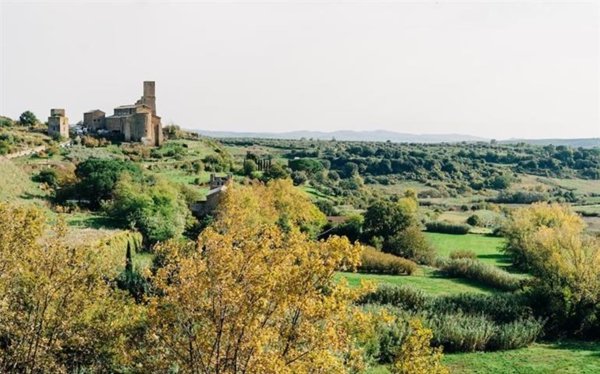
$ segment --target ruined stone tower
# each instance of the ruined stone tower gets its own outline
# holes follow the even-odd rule
[[[51,136],[59,136],[65,139],[69,137],[69,128],[68,119],[66,116],[64,109],[51,109],[50,117],[48,117],[48,134]]]

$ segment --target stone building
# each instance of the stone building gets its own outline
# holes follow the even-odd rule
[[[225,176],[218,176],[212,172],[210,176],[209,186],[210,190],[207,192],[205,200],[191,204],[190,209],[195,216],[200,217],[210,214],[216,209],[221,199],[223,193],[227,190],[228,186],[232,180],[233,176],[229,174]]]
[[[135,104],[129,105],[124,105],[114,108],[114,114],[106,117],[104,112],[97,109],[84,113],[84,126],[90,131],[120,136],[125,141],[141,142],[148,145],[160,146],[163,141],[161,118],[156,113],[155,82],[146,80],[143,84],[143,95]]]
[[[68,119],[65,114],[65,109],[51,109],[50,113],[50,117],[48,117],[48,134],[51,136],[59,136],[63,138],[69,138],[69,128]]]
[[[96,132],[101,129],[106,129],[105,118],[105,112],[97,109],[84,113],[84,125],[87,127],[88,131]]]

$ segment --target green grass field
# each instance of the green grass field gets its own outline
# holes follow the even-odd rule
[[[2,181],[0,187],[0,201],[6,201],[23,203],[26,202],[35,202],[42,204],[48,192],[41,190],[39,185],[31,180],[31,176],[20,166],[12,160],[0,160],[0,180]]]
[[[370,281],[395,285],[411,285],[433,295],[438,295],[470,292],[481,293],[491,293],[496,291],[467,279],[441,277],[433,268],[425,267],[420,267],[418,272],[410,276],[380,275],[376,274],[344,273],[339,273],[337,277],[345,277],[351,287],[358,287],[361,281]],[[500,249],[504,242],[502,238],[472,234],[462,235],[455,235],[425,232],[425,235],[441,257],[448,257],[452,251],[461,249],[474,251],[483,262],[502,267],[508,267],[510,263],[508,257],[501,253]]]
[[[480,260],[483,262],[502,267],[507,267],[511,264],[509,258],[500,251],[505,239],[498,237],[494,237],[475,234],[459,235],[425,232],[427,238],[437,251],[438,255],[442,257],[448,257],[450,253],[456,250],[469,250],[475,252]]]
[[[600,373],[600,342],[565,342],[552,344],[534,344],[529,347],[515,350],[494,352],[449,354],[444,355],[443,363],[449,368],[451,373],[494,374],[547,374],[562,373],[585,374]],[[367,374],[390,374],[389,369],[385,366],[378,366],[364,372]]]
[[[377,284],[405,285],[409,285],[422,290],[430,294],[435,295],[466,293],[492,293],[494,290],[464,279],[454,278],[448,278],[437,276],[434,269],[422,267],[416,274],[409,276],[401,276],[372,274],[350,273],[338,273],[337,277],[341,279],[342,277],[346,279],[351,287],[358,287],[362,281],[371,281]]]

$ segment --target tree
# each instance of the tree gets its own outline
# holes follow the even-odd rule
[[[249,176],[247,177],[252,177],[254,173],[258,170],[258,167],[255,161],[251,159],[245,159],[243,165],[243,169],[244,175]]]
[[[548,319],[547,328],[554,334],[573,334],[589,337],[600,337],[600,240],[584,233],[585,226],[581,218],[566,205],[552,204],[535,204],[529,207],[520,209],[513,213],[511,220],[504,229],[508,240],[506,250],[535,276],[532,282],[530,292],[539,314]]]
[[[435,249],[430,245],[425,236],[418,226],[414,225],[410,225],[392,236],[387,238],[383,244],[382,248],[384,252],[390,253],[395,255],[413,260],[421,264],[432,265],[435,259],[436,253]]]
[[[322,163],[315,159],[303,158],[291,160],[289,162],[289,166],[292,171],[304,171],[310,174],[313,174],[323,170],[324,167]]]
[[[19,121],[22,126],[35,126],[39,121],[33,112],[29,111],[25,111],[21,115],[20,114]]]
[[[383,238],[390,237],[410,226],[414,223],[414,213],[417,207],[409,201],[413,201],[407,197],[398,202],[394,202],[386,200],[379,200],[368,207],[364,215],[364,230],[366,235],[371,236],[379,236]]]
[[[507,241],[503,251],[509,255],[516,266],[526,269],[529,267],[530,254],[527,245],[532,235],[542,228],[569,227],[581,233],[586,225],[578,214],[573,213],[571,209],[565,205],[540,203],[535,203],[528,207],[514,211],[510,219],[503,228]]]
[[[441,362],[443,357],[441,348],[431,348],[430,343],[433,336],[432,330],[424,327],[419,319],[413,319],[409,321],[410,333],[401,347],[400,352],[395,361],[393,367],[393,373],[402,374],[448,374],[449,372],[447,368],[443,366]]]
[[[293,183],[297,186],[302,185],[308,181],[308,177],[306,172],[304,171],[296,171],[292,172],[291,176]]]
[[[467,218],[466,223],[472,226],[480,226],[484,223],[483,222],[479,215],[474,214],[470,216]]]
[[[126,367],[128,359],[126,335],[134,336],[134,328],[140,311],[119,291],[115,291],[107,280],[115,277],[119,256],[98,242],[80,246],[68,245],[65,239],[66,226],[60,221],[53,232],[48,233],[43,212],[34,207],[11,207],[0,203],[0,372],[18,372],[29,373],[114,372],[117,367]]]
[[[233,186],[225,193],[214,222],[200,235],[197,245],[184,245],[173,242],[166,243],[156,248],[163,263],[152,279],[159,292],[149,300],[149,354],[144,355],[144,367],[163,373],[175,365],[185,372],[195,373],[228,372],[305,373],[318,371],[343,372],[356,356],[351,331],[362,319],[352,319],[361,313],[352,303],[356,294],[334,279],[334,271],[356,267],[362,247],[350,244],[346,238],[335,237],[319,242],[311,241],[297,223],[305,221],[309,217],[294,204],[311,204],[306,196],[285,197],[292,187],[290,181],[275,181],[268,186]],[[281,216],[286,216],[289,225],[281,227]]]
[[[157,242],[180,237],[185,229],[187,219],[190,214],[184,199],[179,190],[164,179],[154,178],[141,182],[136,182],[128,175],[124,173],[116,184],[113,194],[113,199],[107,207],[107,211],[112,217],[116,217],[129,227],[139,230],[147,243],[152,245]]]
[[[288,172],[283,165],[277,162],[274,162],[263,174],[263,181],[267,182],[271,180],[278,179],[283,179],[288,178],[289,174]]]
[[[512,178],[510,176],[506,175],[494,175],[488,182],[489,187],[493,189],[501,190],[508,189],[510,186],[512,182]]]
[[[358,175],[359,169],[357,164],[353,162],[348,162],[344,165],[344,169],[343,171],[346,178],[350,178]]]
[[[115,185],[122,174],[126,173],[131,175],[135,180],[140,180],[142,175],[141,171],[137,165],[129,161],[110,159],[90,158],[78,165],[75,172],[79,180],[75,191],[84,199],[89,200],[91,208],[99,208],[101,200],[107,200],[112,198]]]

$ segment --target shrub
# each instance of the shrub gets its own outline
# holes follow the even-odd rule
[[[463,224],[454,224],[449,222],[439,221],[434,221],[425,223],[428,232],[432,232],[452,234],[461,235],[467,234],[470,230],[470,226]]]
[[[474,260],[477,258],[477,254],[473,251],[469,250],[455,250],[457,251],[453,251],[449,254],[450,259],[470,259]]]
[[[525,347],[534,342],[541,333],[544,325],[542,321],[532,318],[521,320],[519,320],[497,326],[495,333],[490,340],[487,348],[490,350],[505,350]]]
[[[460,312],[472,315],[484,315],[498,323],[506,323],[532,317],[533,313],[532,308],[528,305],[528,301],[521,293],[496,293],[491,295],[467,293],[462,294],[438,296],[430,299],[425,306],[427,310],[437,313],[445,313],[450,314]]]
[[[477,215],[475,214],[472,215],[467,218],[466,223],[471,226],[481,226],[483,223],[482,219]]]
[[[40,183],[45,183],[49,186],[55,189],[58,185],[58,178],[56,170],[50,168],[46,168],[41,170],[38,174],[33,177],[33,181]]]
[[[521,284],[521,278],[511,274],[495,266],[483,263],[477,260],[462,258],[460,259],[453,259],[443,262],[440,269],[446,276],[453,277],[458,277],[465,278],[480,282],[485,285],[507,291],[513,291],[518,289]]]
[[[358,303],[367,304],[366,309],[383,309],[399,321],[405,321],[416,316],[422,319],[427,327],[433,330],[435,345],[443,345],[447,351],[464,352],[521,348],[531,343],[541,334],[544,323],[540,320],[534,318],[526,296],[514,293],[502,293],[489,295],[469,294],[438,296],[430,296],[420,290],[407,286],[389,286],[382,286],[361,298]],[[387,363],[406,338],[406,325],[401,323],[393,323],[397,328],[389,326],[380,326],[377,332],[379,341],[377,353],[381,363]]]
[[[393,236],[384,242],[383,251],[402,257],[408,258],[421,264],[431,265],[435,260],[436,253],[434,248],[429,243],[421,230],[417,226],[412,225]]]
[[[441,347],[435,348],[430,347],[431,339],[433,335],[431,330],[423,326],[421,320],[414,318],[409,321],[410,331],[402,345],[392,368],[392,372],[396,374],[449,374],[448,369],[442,365],[442,351]]]
[[[546,193],[542,192],[530,191],[501,191],[497,197],[493,201],[497,203],[514,204],[531,204],[537,202],[546,201],[549,197]]]
[[[496,328],[494,323],[482,315],[467,315],[459,312],[455,314],[434,314],[429,316],[425,324],[433,330],[433,341],[436,345],[440,345],[444,346],[445,350],[451,352],[463,352],[484,351],[495,332]]]
[[[399,275],[411,275],[416,271],[417,265],[412,261],[386,253],[381,252],[374,248],[370,247],[365,247],[362,253],[361,264],[358,269],[358,272]]]
[[[431,301],[431,297],[421,290],[410,286],[399,286],[381,285],[375,290],[363,296],[359,301],[360,304],[369,304],[390,305],[405,310],[419,311],[424,310]]]

